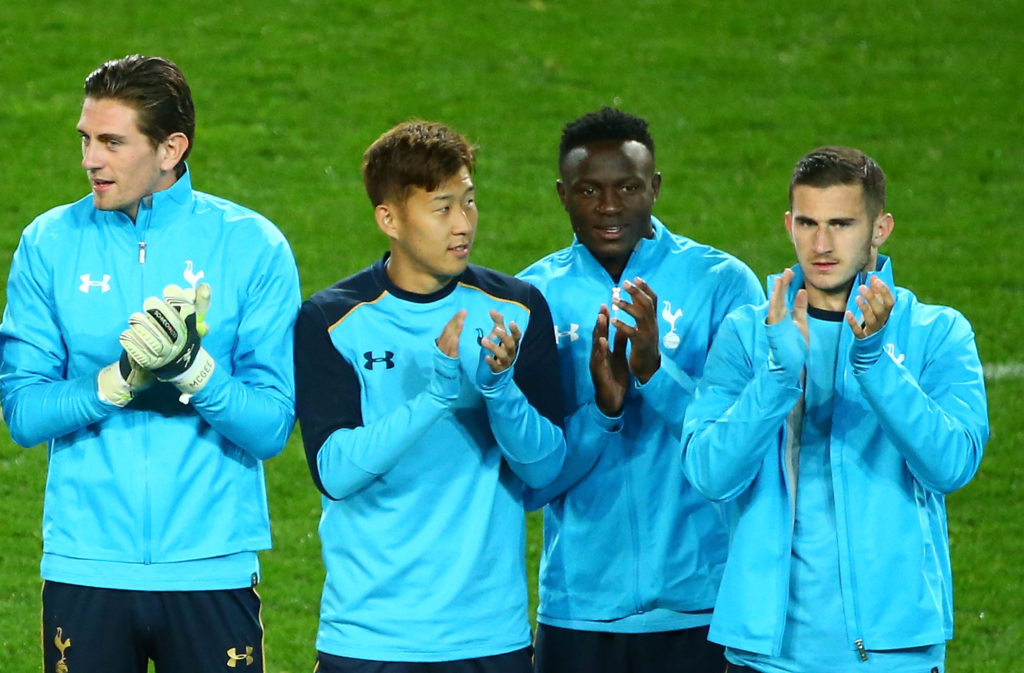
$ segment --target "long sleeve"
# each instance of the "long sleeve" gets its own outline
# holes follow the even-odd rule
[[[682,456],[684,473],[697,490],[712,501],[732,500],[745,490],[755,478],[768,448],[778,446],[779,429],[801,396],[802,390],[782,368],[768,366],[767,348],[751,353],[745,350],[739,331],[742,318],[738,319],[737,311],[726,319],[711,350],[694,400],[687,411],[682,436]],[[758,320],[745,315],[742,326],[749,330],[763,329]]]
[[[350,364],[337,352],[331,341],[325,320],[315,304],[308,302],[303,305],[295,326],[295,368],[297,395],[297,411],[310,471],[316,485],[328,497],[339,500],[359,491],[372,481],[392,468],[426,431],[444,415],[458,395],[461,376],[459,361],[445,356],[434,346],[434,378],[428,388],[370,424],[364,426],[360,406],[360,383]]]
[[[498,376],[493,386],[482,387],[492,431],[509,466],[529,487],[540,488],[553,481],[561,469],[566,453],[565,435],[562,428],[564,409],[553,323],[547,303],[537,289],[530,288],[530,321],[519,348],[512,377]]]
[[[190,403],[215,430],[258,459],[268,459],[282,451],[294,424],[293,326],[301,297],[297,270],[288,245],[282,238],[271,250],[253,276],[239,322],[230,361],[218,361],[209,383],[191,398]]]
[[[644,403],[662,418],[663,422],[675,431],[677,437],[683,423],[683,412],[692,399],[696,389],[696,381],[676,364],[672,359],[663,355],[660,366],[646,383],[641,385],[636,379],[632,379],[633,392],[641,397]]]
[[[27,448],[81,429],[119,410],[115,406],[104,402],[98,396],[96,379],[99,370],[84,372],[68,379],[69,358],[52,305],[52,291],[44,285],[50,282],[50,273],[39,258],[37,249],[23,240],[13,257],[7,288],[7,303],[0,332],[0,387],[4,417],[14,441]]]
[[[918,378],[903,365],[903,358],[893,353],[884,354],[867,370],[856,374],[855,378],[886,436],[902,454],[911,472],[927,489],[943,493],[951,492],[965,485],[977,471],[989,433],[986,396],[983,373],[971,327],[963,315],[949,310],[953,320],[936,328],[937,341]]]
[[[677,436],[681,431],[685,409],[690,403],[696,391],[700,371],[696,371],[693,377],[663,353],[660,367],[646,383],[641,385],[634,379],[633,388],[647,406],[661,417]],[[747,266],[731,257],[713,266],[710,272],[716,280],[713,286],[713,295],[709,299],[710,344],[714,343],[718,327],[728,314],[742,306],[763,303],[765,299],[764,290],[755,275]]]
[[[527,488],[524,495],[524,504],[527,510],[539,509],[564,493],[587,475],[596,463],[602,452],[608,449],[610,443],[621,441],[622,418],[613,418],[605,416],[597,407],[595,402],[592,400],[580,407],[565,420],[565,431],[567,448],[564,462],[558,475],[553,481],[538,489]]]

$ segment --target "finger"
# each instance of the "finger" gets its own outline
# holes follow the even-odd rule
[[[856,305],[860,308],[862,315],[862,324],[866,327],[868,331],[875,331],[874,328],[877,322],[877,315],[872,305],[867,299],[862,296],[855,297]]]
[[[871,281],[870,293],[867,297],[871,303],[874,311],[879,318],[883,320],[888,314],[895,303],[895,299],[888,287],[880,278],[874,277]]]
[[[440,350],[449,357],[457,357],[459,341],[467,313],[468,312],[464,309],[457,312],[446,324],[436,342]]]
[[[769,310],[767,321],[768,324],[775,324],[781,321],[786,313],[786,304],[785,300],[789,284],[793,276],[792,270],[787,268],[779,275],[774,280],[770,299]]]
[[[509,321],[509,327],[510,333],[512,338],[514,348],[520,341],[523,333],[515,321]]]
[[[795,295],[793,307],[793,320],[797,322],[806,321],[808,302],[807,293],[805,289],[800,289]]]
[[[622,327],[621,329],[618,325],[613,339],[614,349],[614,353],[622,358],[625,358],[625,350],[630,336],[627,332],[633,329],[621,323]]]
[[[501,341],[501,337],[495,334],[494,330],[488,336],[480,340],[480,346],[492,354],[497,356],[503,354],[506,350],[505,344]]]
[[[131,357],[147,366],[151,365],[160,357],[157,349],[150,345],[152,338],[148,334],[143,322],[137,323],[131,321],[129,327],[123,331],[119,338],[119,342],[125,350]],[[141,314],[134,314],[140,316],[141,321],[146,320]]]
[[[882,295],[872,283],[872,286],[860,285],[858,288],[859,297],[857,297],[858,300],[862,299],[870,306],[872,311],[877,314],[884,310],[884,299]]]
[[[653,306],[657,306],[657,295],[654,291],[644,279],[638,276],[632,281],[638,289],[649,299]]]
[[[850,327],[855,337],[859,339],[864,337],[864,329],[861,323],[857,321],[852,311],[847,310],[845,314],[845,318],[847,323]]]
[[[656,297],[652,297],[647,291],[639,286],[634,284],[629,281],[625,281],[622,286],[629,293],[632,303],[628,303],[623,300],[619,302],[618,307],[632,317],[637,322],[653,323],[656,319]]]
[[[876,276],[872,278],[872,287],[882,298],[884,305],[890,308],[895,304],[895,298],[890,289],[882,279]]]
[[[195,292],[195,311],[200,322],[204,321],[205,317],[209,310],[211,299],[211,287],[207,282],[199,285]]]
[[[500,328],[504,333],[505,329],[505,323],[504,319],[503,314],[496,310],[489,310],[489,314],[494,324],[494,328]]]
[[[597,363],[603,364],[606,360],[610,350],[608,339],[604,336],[601,336],[594,339],[592,343],[591,354],[591,362],[592,366]]]
[[[780,322],[781,318],[779,306],[780,306],[780,289],[782,282],[781,277],[776,277],[773,281],[772,288],[769,299],[769,308],[766,320],[766,324],[775,324]]]
[[[184,289],[175,284],[169,284],[163,289],[162,296],[165,303],[169,306],[180,312],[185,304],[193,304],[195,299],[195,292],[191,288]]]
[[[655,306],[657,297],[642,278],[637,277],[634,282],[627,280],[623,282],[623,287],[630,295],[634,304],[638,304],[644,306]]]
[[[609,329],[609,311],[607,306],[602,304],[592,332],[592,340],[595,344],[599,338],[607,338]]]
[[[620,334],[625,339],[631,338],[638,332],[637,328],[626,323],[616,318],[611,319],[611,324],[616,328],[616,334],[615,341],[618,342]]]

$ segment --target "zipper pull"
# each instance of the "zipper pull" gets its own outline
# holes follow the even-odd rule
[[[856,639],[855,644],[859,653],[861,661],[865,662],[869,659],[865,648],[862,639]]]
[[[145,241],[139,241],[139,264],[145,264],[146,256],[146,245],[147,245]]]

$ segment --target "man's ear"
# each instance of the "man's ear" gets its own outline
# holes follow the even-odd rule
[[[660,193],[660,189],[662,180],[662,174],[659,172],[655,172],[652,178],[652,182],[653,202],[657,202],[658,197]]]
[[[566,200],[566,188],[565,184],[562,179],[556,179],[556,190],[558,194],[564,209],[568,210]]]
[[[878,249],[888,238],[891,234],[894,228],[894,220],[891,213],[885,213],[877,217],[873,225],[872,247]]]
[[[392,239],[398,239],[398,232],[396,208],[392,205],[388,203],[383,203],[376,206],[374,210],[375,219],[381,231],[387,236]]]
[[[161,153],[160,164],[163,171],[168,172],[174,169],[180,162],[190,144],[186,135],[180,132],[176,132],[169,135],[157,148]]]

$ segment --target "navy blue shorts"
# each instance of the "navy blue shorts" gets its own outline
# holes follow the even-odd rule
[[[48,672],[89,673],[146,673],[150,659],[161,673],[223,673],[230,670],[242,673],[264,673],[263,630],[260,618],[261,601],[254,587],[219,591],[131,591],[96,588],[45,581],[43,588],[43,636],[44,670]]]
[[[540,624],[537,631],[535,669],[537,673],[709,673],[724,673],[727,665],[723,647],[707,640],[708,626],[674,631],[632,634],[597,632],[567,629]]]
[[[392,662],[367,660],[344,657],[318,652],[316,673],[532,673],[532,648],[528,647],[523,649],[499,655],[442,662]]]
[[[746,666],[730,663],[728,668],[727,673],[760,673],[757,670]],[[930,670],[930,673],[939,673],[939,669],[935,667]]]

